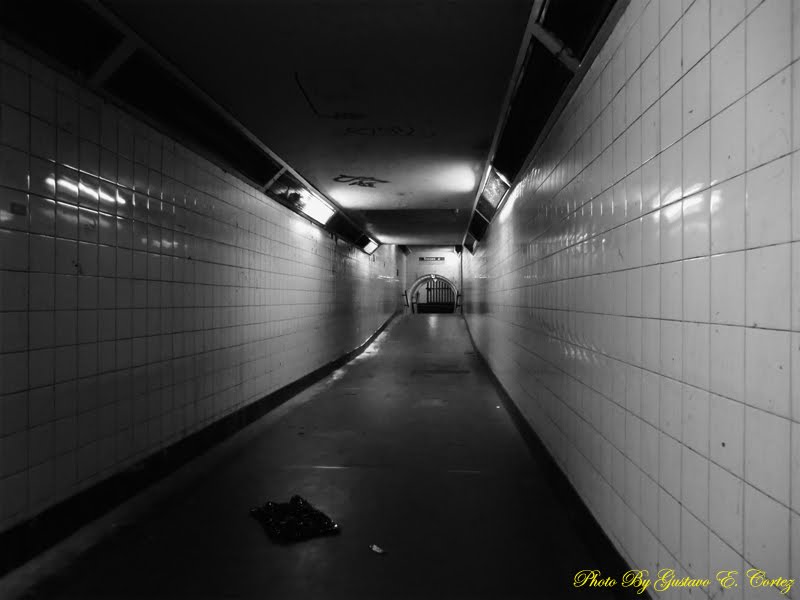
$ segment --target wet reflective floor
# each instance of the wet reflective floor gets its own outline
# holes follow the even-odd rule
[[[300,599],[421,598],[611,598],[608,591],[571,589],[574,572],[599,565],[604,550],[590,544],[545,480],[542,462],[533,456],[518,433],[472,347],[464,322],[459,315],[407,315],[396,320],[365,353],[307,392],[301,402],[291,402],[240,439],[224,446],[213,465],[185,483],[163,482],[167,490],[160,501],[114,528],[114,532],[53,576],[28,589],[27,598],[217,598]],[[272,544],[248,510],[269,500],[286,501],[294,494],[301,495],[340,524],[341,534],[285,546]],[[387,551],[382,556],[369,549],[373,543]]]

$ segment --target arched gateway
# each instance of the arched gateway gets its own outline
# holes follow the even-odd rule
[[[423,313],[453,313],[457,307],[458,291],[454,283],[446,277],[436,274],[427,274],[418,278],[409,289],[409,299],[411,303],[412,312]]]

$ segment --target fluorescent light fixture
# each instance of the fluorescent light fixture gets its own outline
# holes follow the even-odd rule
[[[492,166],[482,193],[483,198],[494,208],[496,209],[510,187],[508,180]]]
[[[378,248],[379,244],[370,238],[369,243],[363,248],[364,252],[371,255],[374,251]]]
[[[335,209],[325,202],[316,196],[304,190],[300,195],[300,199],[297,204],[298,209],[304,214],[321,224],[325,225],[335,213]]]

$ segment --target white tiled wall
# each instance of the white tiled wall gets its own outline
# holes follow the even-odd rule
[[[8,46],[0,54],[0,531],[223,416],[291,382],[360,345],[399,307],[406,259],[394,246],[383,246],[371,257],[335,241],[327,234],[243,182]]]
[[[695,577],[713,576],[720,569],[764,568],[771,577],[800,577],[800,61],[800,2],[788,0],[633,0],[526,174],[473,256],[464,254],[465,314],[481,351],[630,565],[652,571],[664,566]],[[715,598],[782,597],[774,591],[760,592],[745,583]],[[699,594],[672,590],[665,597],[697,598]],[[790,597],[800,598],[799,584]]]

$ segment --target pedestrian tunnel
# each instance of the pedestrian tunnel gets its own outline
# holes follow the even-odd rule
[[[402,599],[618,598],[630,591],[611,586],[629,570],[675,570],[675,581],[712,579],[708,588],[665,591],[663,597],[761,599],[746,576],[725,590],[714,574],[762,569],[773,586],[800,576],[800,2],[787,0],[525,0],[329,1],[0,0],[0,598],[155,598]],[[774,597],[800,598],[798,589],[772,590]]]

